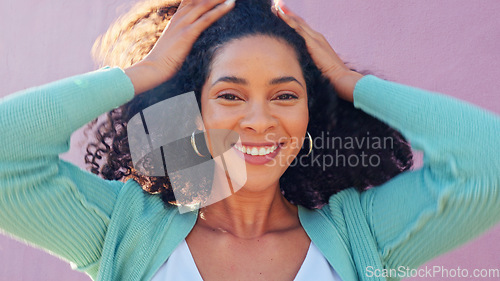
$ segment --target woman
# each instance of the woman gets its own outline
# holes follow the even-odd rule
[[[9,149],[2,148],[2,190],[1,228],[31,241],[71,261],[96,280],[135,280],[192,276],[206,280],[262,279],[267,280],[308,280],[318,278],[325,280],[367,280],[367,269],[380,270],[403,266],[412,268],[476,235],[498,221],[499,200],[498,155],[498,117],[472,106],[449,98],[362,75],[346,68],[325,40],[292,14],[272,13],[266,1],[240,1],[235,3],[212,0],[186,4],[180,7],[153,49],[145,58],[124,69],[107,69],[69,79],[15,96],[2,102],[2,130],[13,132],[17,139],[8,136]],[[383,167],[366,167],[366,175],[357,170],[354,176],[335,173],[339,166],[323,172],[278,161],[259,166],[244,156],[247,179],[240,191],[229,197],[196,211],[180,215],[176,207],[170,206],[172,191],[157,178],[148,182],[136,171],[126,183],[102,180],[57,159],[57,154],[65,150],[72,131],[97,116],[130,100],[134,90],[138,98],[113,116],[116,124],[170,95],[182,94],[192,88],[197,92],[204,128],[233,130],[237,133],[245,150],[256,148],[277,149],[273,159],[298,158],[306,132],[346,127],[348,117],[360,123],[369,119],[371,127],[382,136],[397,138],[394,158],[386,158]],[[400,131],[416,148],[425,150],[426,157],[423,169],[394,175],[409,168],[408,147],[398,134],[347,106],[345,102],[332,98],[333,93]],[[108,161],[101,173],[124,176],[120,158],[128,153],[108,152]],[[237,26],[238,22],[250,15],[275,25]],[[107,130],[113,138],[114,152],[120,151],[120,128]],[[308,109],[326,110],[329,105],[339,109],[334,117],[316,114]],[[313,272],[307,269],[306,256],[319,257]],[[196,265],[180,262],[187,248]],[[363,136],[363,124],[351,124],[355,136]],[[286,176],[293,169],[305,169],[307,178],[300,181],[301,172]],[[477,148],[472,136],[480,138],[486,148]],[[284,24],[291,26],[305,41],[298,39]],[[138,182],[151,192],[160,196],[143,193]],[[322,183],[333,184],[334,188],[318,188]],[[335,88],[330,90],[320,74]],[[37,130],[35,121],[43,125],[43,130]],[[371,184],[378,187],[360,192]],[[61,126],[63,118],[68,118],[67,125]],[[448,117],[462,116],[458,122]],[[380,152],[387,157],[391,149]],[[214,34],[222,38],[214,43]],[[484,127],[470,126],[480,122]],[[97,159],[100,153],[90,151]],[[305,144],[304,154],[310,153]]]

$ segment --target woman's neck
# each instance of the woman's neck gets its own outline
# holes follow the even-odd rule
[[[298,208],[285,199],[280,190],[278,183],[274,185],[259,191],[250,191],[244,188],[232,195],[220,201],[205,207],[200,210],[199,223],[216,231],[220,231],[240,238],[251,239],[257,238],[269,233],[289,230],[301,225],[298,218]]]

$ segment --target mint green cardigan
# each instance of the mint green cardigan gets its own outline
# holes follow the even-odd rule
[[[197,211],[180,214],[176,207],[166,207],[158,196],[144,193],[136,181],[106,181],[57,157],[69,149],[70,137],[75,130],[102,114],[127,102],[134,97],[133,84],[120,68],[106,68],[13,94],[0,101],[0,128],[2,143],[0,147],[0,229],[71,262],[74,269],[85,272],[95,280],[149,280],[191,230],[197,218]],[[453,248],[480,234],[500,220],[500,116],[460,100],[382,80],[373,76],[366,76],[357,83],[354,94],[354,106],[385,122],[402,133],[411,143],[413,148],[425,152],[422,169],[404,172],[382,185],[361,193],[351,188],[334,195],[322,209],[312,211],[299,206],[299,217],[305,231],[344,281],[386,279],[368,276],[376,270],[403,267],[415,268],[432,258]]]

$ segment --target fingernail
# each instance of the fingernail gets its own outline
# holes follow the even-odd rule
[[[282,15],[286,15],[285,14],[280,6],[277,6],[278,10],[278,12],[282,14]]]
[[[233,4],[234,2],[235,4],[235,0],[227,0],[223,3],[228,6],[229,6]]]
[[[272,7],[271,5],[271,10],[273,14],[277,15],[277,11],[274,5]]]

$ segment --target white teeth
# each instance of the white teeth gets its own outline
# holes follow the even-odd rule
[[[242,145],[238,145],[238,144],[234,146],[235,148],[244,153],[251,155],[259,155],[261,156],[266,155],[273,152],[278,148],[276,147],[278,146],[274,145],[271,147],[247,147]]]

